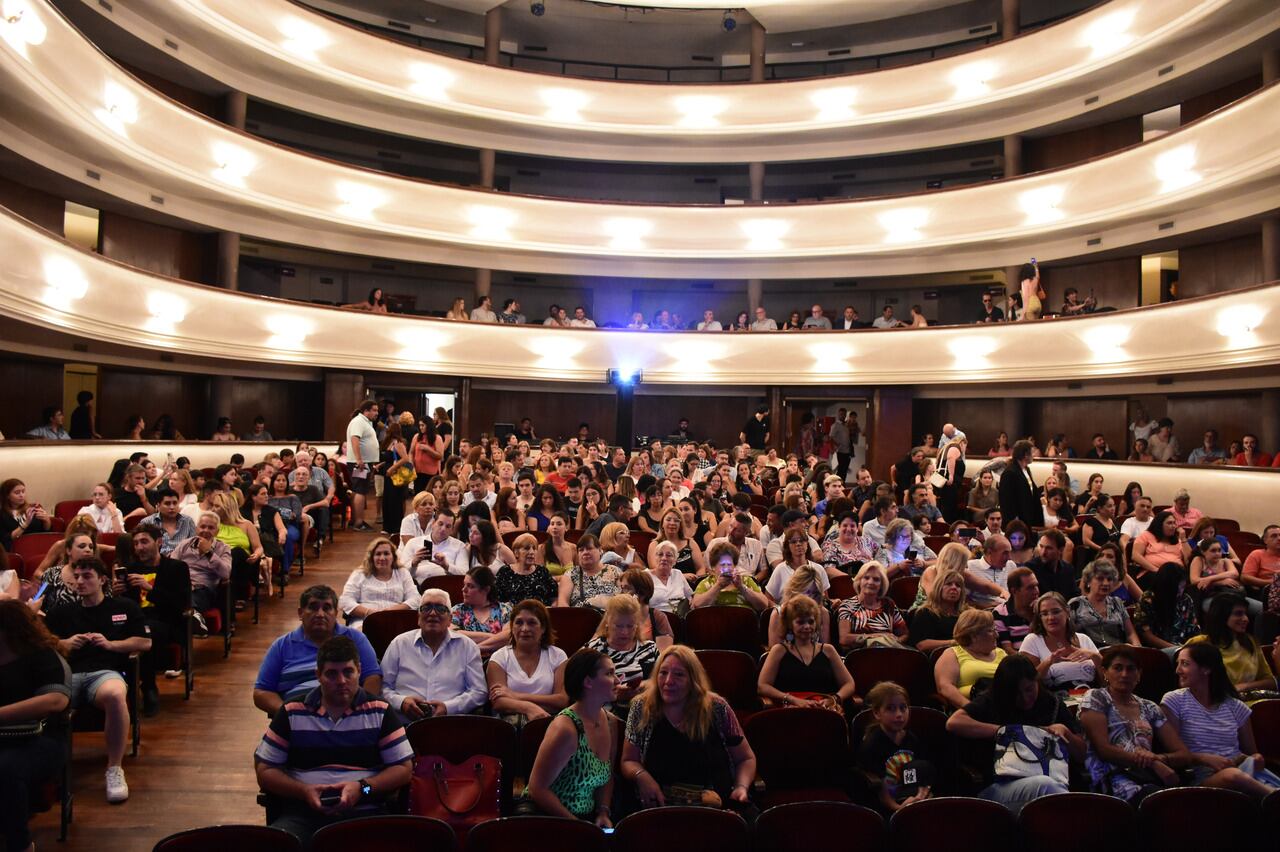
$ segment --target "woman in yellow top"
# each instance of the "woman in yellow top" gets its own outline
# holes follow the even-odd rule
[[[257,528],[241,514],[236,498],[226,491],[219,491],[212,496],[212,511],[219,516],[219,530],[216,538],[228,546],[232,553],[232,573],[231,582],[237,610],[243,609],[249,596],[249,586],[259,582],[263,567],[268,566]]]
[[[935,683],[938,692],[953,709],[961,709],[968,704],[971,690],[980,679],[993,677],[996,669],[1007,653],[998,645],[993,616],[989,610],[969,609],[959,614],[952,636],[957,644],[944,650],[935,664]]]
[[[1247,601],[1243,595],[1227,593],[1214,597],[1205,621],[1205,634],[1193,638],[1187,643],[1210,642],[1220,650],[1229,677],[1241,699],[1249,703],[1275,696],[1260,691],[1275,692],[1277,684],[1261,646],[1249,632],[1249,619]]]
[[[1041,287],[1039,270],[1037,265],[1033,263],[1027,263],[1022,266],[1019,273],[1020,285],[1020,292],[1023,304],[1022,320],[1037,320],[1042,318],[1042,300],[1046,295]]]

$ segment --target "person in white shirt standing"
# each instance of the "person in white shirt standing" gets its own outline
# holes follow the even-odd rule
[[[379,460],[379,443],[373,423],[378,413],[377,400],[365,399],[355,413],[346,428],[348,481],[352,497],[352,530],[364,532],[373,531],[373,527],[364,520],[367,496],[373,490],[373,466]]]

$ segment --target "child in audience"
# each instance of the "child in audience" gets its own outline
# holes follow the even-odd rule
[[[924,743],[908,728],[910,713],[909,697],[905,688],[892,681],[881,681],[868,692],[865,699],[873,718],[858,749],[857,765],[879,784],[878,800],[883,810],[890,814],[912,803],[930,798],[931,766],[923,762],[928,756]]]

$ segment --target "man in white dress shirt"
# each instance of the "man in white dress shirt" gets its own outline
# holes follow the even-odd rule
[[[468,491],[462,496],[462,504],[464,508],[472,502],[481,501],[491,509],[495,508],[497,496],[489,488],[489,482],[487,476],[483,473],[478,471],[471,474],[468,480]]]
[[[451,629],[451,603],[448,593],[439,589],[429,589],[423,593],[419,609],[419,629],[401,634],[391,641],[382,659],[383,698],[409,721],[430,716],[468,713],[483,705],[489,694],[478,645],[468,637]]]
[[[400,563],[408,569],[418,584],[429,578],[448,574],[463,575],[468,571],[466,546],[460,540],[451,537],[455,521],[454,513],[448,507],[440,507],[431,525],[429,535],[413,537],[402,545],[398,552]]]

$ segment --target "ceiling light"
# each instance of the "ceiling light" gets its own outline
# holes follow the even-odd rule
[[[337,184],[336,191],[337,196],[341,203],[338,209],[340,214],[354,218],[368,219],[373,217],[373,211],[386,202],[386,195],[381,191],[366,185],[342,181]]]
[[[925,208],[903,208],[882,213],[877,218],[886,232],[885,243],[903,243],[917,241],[922,238],[921,228],[928,223],[930,216],[929,210]]]
[[[546,117],[554,121],[569,122],[578,122],[583,121],[579,111],[590,102],[591,98],[585,93],[577,90],[565,88],[551,88],[540,91],[540,97],[547,106]]]
[[[725,32],[731,32],[736,28],[737,24],[736,20],[729,11],[725,11],[722,22],[722,26]]]
[[[62,306],[67,302],[83,298],[87,294],[88,282],[82,269],[72,261],[62,256],[51,256],[44,261],[43,268],[45,281],[48,286],[45,301],[55,307]]]
[[[286,37],[281,46],[285,51],[301,58],[314,60],[318,51],[329,45],[331,40],[327,34],[313,23],[292,16],[285,18],[278,23],[277,28]]]
[[[0,35],[18,54],[28,59],[27,46],[37,46],[43,43],[47,35],[47,29],[37,16],[27,0],[5,0],[0,7]]]
[[[1112,362],[1128,360],[1129,356],[1123,348],[1128,341],[1130,334],[1130,330],[1127,326],[1117,325],[1107,325],[1088,328],[1079,336],[1092,352],[1093,360],[1101,362]]]
[[[284,315],[276,315],[268,319],[267,328],[269,335],[266,342],[267,347],[279,351],[288,351],[302,348],[311,331],[311,323],[294,316]]]
[[[988,336],[968,334],[951,339],[947,345],[954,359],[957,368],[985,368],[990,366],[989,357],[999,348],[996,340]]]
[[[634,218],[611,218],[604,221],[604,231],[611,236],[610,247],[621,250],[636,250],[645,248],[644,239],[652,230],[653,226],[649,220]]]
[[[742,230],[748,237],[747,250],[764,251],[781,249],[783,245],[781,238],[789,232],[792,223],[779,219],[753,219],[742,222],[740,226]]]
[[[852,105],[856,99],[857,91],[856,87],[840,87],[816,91],[810,95],[810,100],[818,109],[817,121],[837,121],[847,119],[855,115]]]
[[[719,125],[718,117],[727,107],[727,102],[722,98],[713,96],[697,95],[675,97],[673,101],[675,108],[683,115],[678,124],[683,127],[698,128],[713,127]]]
[[[535,0],[531,3],[530,10],[535,17],[540,17],[544,15],[546,11],[545,4],[539,0]]]
[[[1090,49],[1095,60],[1118,52],[1133,42],[1135,38],[1127,31],[1133,22],[1136,11],[1133,7],[1104,15],[1086,28],[1082,36],[1082,44]]]
[[[1197,159],[1194,145],[1185,145],[1158,155],[1155,160],[1154,169],[1157,177],[1161,183],[1161,192],[1168,192],[1177,190],[1198,182],[1202,177],[1195,169]]]
[[[257,160],[253,155],[241,148],[224,142],[218,142],[213,145],[213,156],[217,166],[213,172],[213,176],[221,182],[242,188],[245,184],[245,178],[256,168]]]
[[[853,348],[846,343],[817,342],[809,345],[808,349],[814,360],[813,371],[824,373],[838,373],[850,370],[849,360],[854,354]]]
[[[122,136],[127,135],[127,126],[136,122],[138,117],[138,102],[135,96],[122,85],[113,81],[108,81],[104,88],[103,106],[94,112],[95,117],[115,133]]]
[[[1256,305],[1239,305],[1224,309],[1219,313],[1216,328],[1219,334],[1226,338],[1226,348],[1231,349],[1246,349],[1258,346],[1259,340],[1255,332],[1267,313]]]
[[[455,79],[453,72],[439,66],[422,63],[416,63],[409,67],[409,75],[415,81],[408,86],[411,92],[427,100],[446,101],[450,100],[448,89]]]
[[[147,295],[146,303],[149,316],[144,323],[144,328],[155,333],[164,334],[171,334],[174,326],[183,321],[187,315],[188,307],[186,301],[173,294],[161,291],[154,291]]]
[[[518,218],[514,212],[505,208],[485,205],[473,205],[467,209],[467,219],[472,225],[470,232],[472,236],[482,240],[497,241],[508,241],[512,239],[509,230]]]
[[[1019,202],[1026,216],[1026,224],[1031,225],[1043,224],[1057,221],[1063,218],[1065,214],[1058,208],[1064,196],[1064,188],[1059,185],[1042,187],[1024,192],[1019,197]]]
[[[995,63],[985,61],[966,64],[956,69],[949,75],[949,79],[955,90],[952,99],[961,99],[979,97],[986,94],[990,91],[989,81],[994,75],[996,68]]]

